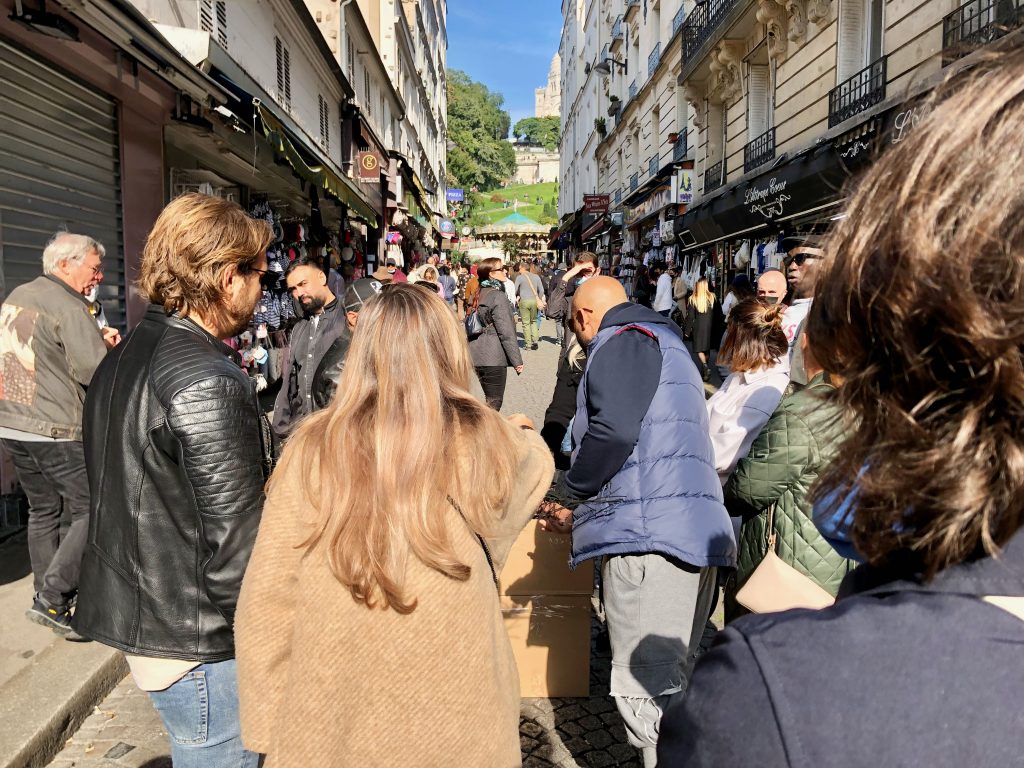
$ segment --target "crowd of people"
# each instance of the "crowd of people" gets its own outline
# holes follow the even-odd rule
[[[82,235],[58,234],[43,251],[43,276],[11,292],[0,313],[0,433],[30,502],[29,539],[35,590],[29,616],[70,638],[93,640],[124,651],[137,686],[148,692],[168,731],[175,766],[301,766],[519,766],[519,683],[497,596],[497,578],[516,536],[531,522],[571,537],[572,565],[597,559],[612,660],[610,695],[645,766],[1011,765],[1024,750],[1016,701],[1024,679],[1016,652],[1024,640],[1024,244],[1023,153],[991,150],[1024,146],[1024,52],[1017,50],[981,63],[936,97],[926,118],[858,180],[832,230],[787,239],[784,269],[736,281],[720,303],[703,278],[690,287],[656,265],[647,304],[585,253],[552,274],[487,258],[472,272],[430,262],[407,276],[392,263],[336,292],[317,263],[297,262],[288,269],[287,286],[302,310],[271,421],[226,339],[249,324],[266,276],[270,229],[231,202],[194,193],[174,199],[160,215],[144,247],[139,287],[152,306],[125,339],[96,322],[87,297],[102,278],[103,245]],[[541,311],[561,329],[559,365],[541,431],[523,414],[500,415],[508,367],[520,372]],[[727,624],[708,651],[698,652],[723,586]],[[706,380],[715,362],[728,374],[710,398]],[[59,535],[61,508],[70,511],[71,530]],[[486,401],[470,394],[476,375]]]

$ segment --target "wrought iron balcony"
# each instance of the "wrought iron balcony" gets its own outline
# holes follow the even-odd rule
[[[693,9],[683,23],[682,43],[683,61],[688,61],[709,38],[730,10],[742,0],[706,0],[706,2],[695,5]]]
[[[657,175],[657,174],[660,169],[660,155],[654,155],[649,159],[648,164],[648,173],[649,177],[653,177]]]
[[[611,34],[612,41],[624,39],[623,15],[619,14],[612,25]]]
[[[754,139],[744,147],[744,171],[748,172],[763,165],[775,157],[775,128],[773,127]]]
[[[639,174],[635,173],[630,176],[629,184],[630,192],[635,191],[639,185],[639,180],[638,175]]]
[[[886,87],[887,58],[883,56],[852,77],[836,86],[829,94],[829,128],[833,127],[879,103],[884,99]]]
[[[966,55],[976,48],[986,45],[998,39],[1017,27],[1024,26],[1024,0],[970,0],[943,19],[943,64],[946,65]]]
[[[661,46],[659,41],[651,52],[648,59],[648,76],[652,77],[660,62],[661,50]]]
[[[684,5],[681,5],[673,19],[672,26],[673,37],[682,25],[686,15],[686,10]]]
[[[630,85],[628,91],[629,100],[636,98],[639,89],[638,88],[637,81],[633,80]]]
[[[724,185],[726,174],[726,165],[724,159],[711,166],[705,171],[703,181],[703,192],[706,194]]]
[[[684,159],[688,151],[687,141],[688,141],[686,132],[684,129],[679,135],[675,142],[673,144],[673,162],[678,162]]]

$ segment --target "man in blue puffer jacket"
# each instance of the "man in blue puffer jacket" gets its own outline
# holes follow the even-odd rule
[[[678,328],[661,314],[629,302],[619,281],[596,276],[579,287],[572,306],[572,324],[578,338],[588,350],[588,362],[579,388],[573,432],[573,462],[561,490],[571,502],[572,565],[601,556],[604,604],[612,650],[611,693],[624,720],[630,742],[643,751],[645,766],[655,766],[657,736],[662,712],[674,698],[684,694],[691,652],[698,645],[714,600],[717,567],[735,565],[736,546],[715,466],[706,412],[703,384]],[[551,504],[545,511],[552,518],[547,527],[568,529],[569,509]]]

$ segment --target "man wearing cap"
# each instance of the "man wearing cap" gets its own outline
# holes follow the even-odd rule
[[[282,385],[275,402],[273,428],[278,438],[285,439],[300,419],[313,411],[312,385],[314,372],[328,349],[345,328],[345,315],[342,311],[342,303],[329,288],[326,276],[317,258],[310,256],[298,258],[290,264],[286,273],[286,281],[290,295],[302,309],[303,317],[292,329],[289,348],[282,369]]]
[[[787,280],[792,293],[791,301],[783,316],[783,328],[790,345],[791,371],[791,379],[795,384],[807,385],[807,378],[799,339],[802,333],[805,321],[811,307],[821,261],[825,258],[825,253],[821,246],[822,238],[816,235],[806,234],[784,238],[783,245],[787,254],[784,260],[787,272]]]
[[[364,303],[370,298],[380,292],[384,284],[374,278],[364,278],[350,285],[346,290],[344,298],[344,306],[346,322],[342,331],[328,349],[316,369],[313,378],[313,410],[319,410],[328,406],[335,392],[342,372],[354,329],[358,320],[358,315]]]

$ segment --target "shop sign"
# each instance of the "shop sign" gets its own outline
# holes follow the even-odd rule
[[[638,220],[658,211],[672,203],[672,191],[671,186],[666,185],[659,188],[647,198],[635,206],[625,208],[625,222],[627,226],[631,225]]]
[[[439,222],[439,229],[442,234],[447,236],[451,236],[455,234],[456,230],[454,223],[448,219],[441,219]]]
[[[448,202],[464,202],[465,198],[464,189],[458,188],[448,188],[446,194],[446,198]]]
[[[693,169],[682,169],[673,178],[674,192],[672,197],[676,204],[690,205],[693,201],[694,173]]]
[[[748,207],[749,213],[763,216],[767,220],[771,220],[780,216],[783,212],[785,204],[792,198],[786,191],[788,180],[779,180],[774,177],[759,186],[753,184],[745,190],[744,205]]]
[[[891,145],[898,144],[910,134],[927,115],[930,110],[929,103],[922,101],[910,104],[905,104],[892,114],[888,126],[888,140]]]
[[[600,195],[584,195],[584,213],[605,213],[609,210],[610,202],[610,195],[604,194]]]
[[[361,151],[357,154],[358,176],[359,181],[374,182],[379,181],[381,166],[380,160],[376,153],[372,151]]]

